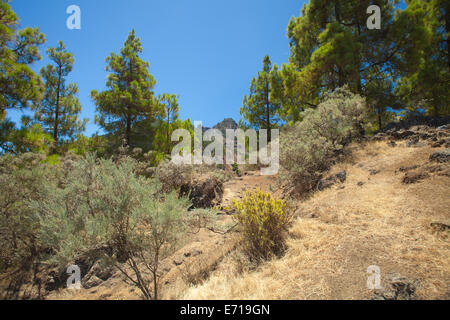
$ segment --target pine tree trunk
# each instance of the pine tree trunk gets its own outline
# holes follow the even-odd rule
[[[383,129],[382,128],[382,119],[381,110],[382,109],[378,108],[378,120],[379,130]]]
[[[169,138],[170,130],[170,112],[168,109],[167,124],[167,134],[166,138],[167,138],[168,149],[167,150],[167,154],[170,154],[170,136]]]
[[[127,114],[127,118],[126,131],[126,140],[127,146],[130,146],[130,141],[131,125],[131,115],[129,114]]]
[[[55,110],[55,117],[54,128],[53,137],[55,141],[55,144],[57,147],[58,143],[58,137],[59,115],[60,95],[61,88],[61,83],[62,73],[61,66],[59,66],[58,77],[57,94]]]
[[[266,89],[266,127],[268,132],[267,136],[268,138],[268,142],[272,141],[271,140],[271,131],[270,114],[270,110],[269,91],[269,85],[267,82]]]

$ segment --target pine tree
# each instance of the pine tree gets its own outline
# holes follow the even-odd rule
[[[177,129],[176,126],[178,124],[179,110],[178,100],[178,96],[171,94],[162,94],[159,99],[160,103],[163,107],[163,113],[160,118],[158,131],[157,132],[155,142],[155,146],[159,149],[167,154],[171,153],[172,146],[171,137],[173,131]]]
[[[143,52],[140,40],[132,29],[121,51],[120,55],[113,53],[106,59],[107,65],[107,69],[110,73],[106,85],[109,89],[102,92],[92,91],[91,95],[97,107],[98,116],[96,120],[103,129],[109,134],[124,135],[126,142],[129,146],[134,146],[134,141],[131,141],[133,126],[134,125],[144,120],[151,122],[160,111],[160,107],[156,101],[153,90],[156,81],[148,71],[149,63],[143,60],[138,56]]]
[[[74,59],[72,54],[66,51],[66,48],[63,42],[59,41],[58,47],[48,49],[47,52],[50,59],[54,65],[48,65],[41,69],[41,75],[45,82],[45,92],[43,100],[33,108],[36,109],[35,117],[39,123],[41,123],[47,132],[51,133],[57,147],[61,141],[68,139],[73,139],[76,135],[85,129],[86,119],[82,121],[78,119],[78,115],[81,111],[81,105],[77,97],[78,92],[78,88],[76,84],[72,83],[67,84],[66,79],[73,68],[74,63]]]
[[[273,84],[276,83],[275,78],[278,74],[276,65],[273,68],[269,56],[265,56],[263,60],[263,69],[258,74],[256,78],[254,77],[251,82],[250,91],[249,96],[245,95],[243,101],[243,105],[240,112],[244,119],[248,122],[250,126],[256,129],[268,129],[268,139],[271,140],[271,129],[277,128],[280,121],[278,112],[280,108],[280,103],[277,97],[272,94],[273,90]]]
[[[394,90],[398,78],[414,74],[422,58],[421,53],[429,44],[426,31],[423,27],[423,11],[410,9],[402,10],[395,7],[397,1],[380,0],[376,1],[360,0],[339,1],[335,0],[312,0],[302,8],[302,16],[291,19],[288,28],[291,51],[290,68],[283,68],[288,79],[284,81],[286,95],[294,93],[298,103],[287,107],[290,114],[296,114],[296,109],[306,108],[309,104],[316,105],[324,94],[344,85],[348,85],[351,90],[366,97],[368,105],[372,106],[380,126],[388,106],[396,109],[399,105]],[[380,7],[382,21],[380,30],[369,30],[366,25],[369,16],[366,12],[367,8],[374,4]]]
[[[45,42],[45,36],[39,32],[39,28],[27,28],[20,30],[18,28],[18,17],[11,8],[9,4],[9,0],[1,0],[0,3],[0,118],[6,117],[6,110],[14,108],[27,107],[30,102],[35,103],[40,101],[44,89],[39,76],[33,72],[29,65],[36,61],[41,59],[38,47]]]

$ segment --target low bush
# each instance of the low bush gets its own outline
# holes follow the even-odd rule
[[[71,163],[71,170],[65,179],[64,188],[60,188],[57,183],[48,183],[42,189],[40,198],[30,201],[30,209],[36,213],[40,226],[37,240],[51,251],[46,260],[50,263],[55,263],[61,267],[95,248],[105,246],[112,249],[111,253],[99,252],[100,258],[119,269],[125,276],[128,281],[135,285],[146,299],[158,299],[160,273],[159,268],[161,261],[173,253],[194,218],[198,220],[197,216],[191,217],[187,212],[191,204],[187,198],[179,197],[176,192],[162,193],[160,183],[156,180],[137,175],[135,171],[135,161],[123,159],[118,165],[111,160],[98,159],[90,153],[85,158]]]
[[[359,135],[363,119],[365,107],[365,100],[361,97],[352,93],[345,88],[341,88],[326,96],[316,109],[309,109],[303,112],[303,120],[294,124],[283,131],[280,140],[280,162],[286,176],[296,185],[301,185],[304,191],[310,190],[316,186],[323,172],[328,169],[334,158],[352,138]]]
[[[235,218],[242,229],[243,250],[252,261],[257,262],[261,260],[268,259],[274,255],[278,255],[282,253],[285,247],[285,239],[292,216],[286,201],[274,199],[269,193],[265,193],[260,190],[255,192],[247,191],[244,197],[241,201],[233,201],[233,206],[236,211]]]
[[[33,200],[38,200],[40,197],[40,191],[48,181],[56,181],[55,169],[50,170],[49,165],[45,163],[45,154],[26,153],[19,156],[3,155],[0,159],[0,183],[1,187],[0,200],[0,272],[8,268],[29,268],[34,260],[38,257],[40,251],[37,236],[39,229],[39,223],[33,211],[27,206],[27,202]]]
[[[174,190],[179,190],[182,186],[187,184],[191,181],[193,173],[193,167],[189,165],[179,165],[167,160],[161,162],[156,169],[156,176],[162,185],[162,190],[165,192],[170,192]]]

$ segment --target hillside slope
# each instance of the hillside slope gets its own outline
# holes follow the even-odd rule
[[[450,245],[449,241],[450,209],[450,153],[447,145],[450,134],[448,129],[444,132],[418,133],[412,134],[396,130],[393,134],[397,139],[394,143],[389,135],[376,136],[367,142],[351,145],[344,160],[333,167],[325,176],[344,176],[343,183],[336,178],[333,185],[322,184],[322,188],[307,198],[296,202],[295,220],[290,230],[287,252],[282,258],[264,263],[255,270],[245,263],[236,248],[237,233],[222,234],[209,230],[203,230],[188,237],[184,246],[163,263],[162,299],[397,299],[450,299]],[[137,289],[124,282],[124,277],[116,270],[105,280],[101,280],[104,270],[95,264],[91,269],[93,274],[81,290],[58,289],[38,296],[47,299],[139,299],[140,295]],[[260,171],[252,171],[225,183],[221,206],[224,210],[218,217],[218,224],[232,223],[232,217],[227,209],[233,199],[241,199],[245,191],[260,188],[277,196],[285,196],[282,189],[277,187],[277,177],[259,175]],[[368,266],[380,267],[382,289],[374,291],[367,289]],[[429,158],[437,152],[442,156]],[[433,139],[436,135],[440,137],[436,143]]]
[[[450,185],[448,163],[434,164],[429,161],[430,154],[442,149],[433,148],[427,144],[408,145],[407,141],[392,143],[385,141],[375,141],[351,147],[351,155],[343,162],[333,167],[330,174],[346,170],[346,181],[314,194],[310,199],[298,203],[297,218],[291,229],[289,248],[283,258],[264,264],[255,271],[247,271],[236,277],[237,268],[232,259],[223,263],[204,284],[187,290],[183,297],[187,299],[368,299],[372,298],[387,299],[391,298],[420,299],[450,299],[450,245],[448,236],[450,220]],[[367,290],[367,268],[373,264],[380,268],[382,289],[375,291]]]

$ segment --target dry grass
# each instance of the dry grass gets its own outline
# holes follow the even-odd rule
[[[450,299],[450,247],[448,233],[436,232],[430,225],[433,221],[450,225],[450,191],[449,177],[434,174],[420,182],[406,185],[401,183],[404,173],[398,172],[399,167],[425,164],[430,154],[436,150],[429,147],[407,148],[403,143],[394,148],[387,146],[386,142],[374,142],[363,146],[354,144],[346,161],[333,167],[330,174],[347,170],[347,181],[316,193],[306,200],[297,202],[296,220],[291,229],[285,256],[256,267],[248,264],[238,250],[234,250],[237,241],[233,235],[221,235],[205,230],[186,239],[186,245],[166,261],[163,267],[162,299],[359,299],[370,298],[372,293],[366,287],[368,265],[377,265],[381,268],[383,285],[384,275],[395,272],[419,282],[417,294],[420,299]],[[93,288],[76,291],[64,289],[52,293],[45,299],[140,299],[139,291],[131,286],[124,283],[121,273],[116,273],[113,277]],[[251,174],[225,183],[223,205],[242,196],[246,189],[261,188],[270,192],[275,178]],[[230,221],[231,217],[223,215],[220,219],[222,224]],[[381,171],[371,176],[370,169]],[[202,254],[193,254],[196,249]],[[178,267],[174,261],[182,262]]]
[[[363,146],[353,146],[352,155],[347,161],[332,168],[332,173],[347,170],[347,182],[315,194],[309,199],[299,204],[298,217],[292,228],[288,251],[283,258],[268,262],[255,271],[246,271],[237,277],[235,264],[231,261],[225,263],[203,284],[189,288],[182,297],[186,299],[361,299],[370,297],[371,293],[366,287],[368,265],[377,265],[381,268],[383,285],[383,276],[394,271],[419,282],[418,299],[449,299],[450,271],[450,249],[448,238],[435,234],[429,224],[435,221],[450,224],[450,190],[448,177],[434,175],[416,184],[406,185],[401,183],[402,174],[397,172],[399,167],[426,163],[431,152],[437,151],[428,147],[418,148],[407,148],[402,144],[394,148],[387,146],[386,142],[375,142]],[[381,170],[377,175],[371,175],[369,169]],[[361,187],[358,182],[364,183]]]

